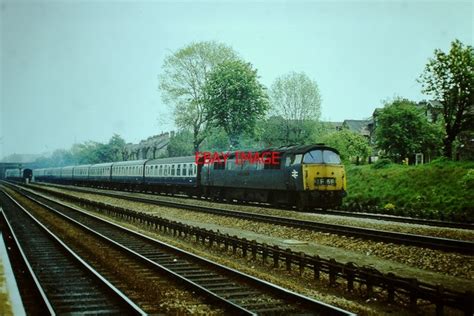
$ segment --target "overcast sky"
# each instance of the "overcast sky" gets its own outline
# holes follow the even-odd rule
[[[262,83],[268,86],[279,76],[291,71],[303,71],[318,83],[322,97],[322,120],[367,119],[384,100],[399,96],[418,101],[425,99],[416,80],[436,47],[448,51],[451,41],[457,38],[466,44],[473,45],[473,1],[278,1],[245,2],[239,1],[194,2],[132,1],[128,2],[102,1],[1,1],[1,66],[0,157],[15,153],[41,153],[69,147],[74,143],[90,140],[105,142],[116,132],[128,142],[134,142],[174,128],[168,108],[161,100],[157,77],[166,56],[192,42],[214,40],[230,45],[247,61],[257,68]]]

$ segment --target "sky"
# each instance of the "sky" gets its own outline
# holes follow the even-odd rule
[[[213,40],[229,45],[256,68],[263,84],[269,88],[275,79],[291,71],[304,72],[318,84],[322,99],[321,120],[332,121],[367,118],[387,100],[402,97],[417,101],[430,98],[421,93],[421,85],[416,81],[436,48],[448,51],[452,40],[457,38],[465,44],[473,45],[474,6],[472,1],[197,1],[0,1],[0,67],[0,158],[12,154],[40,154],[90,140],[105,142],[116,132],[128,142],[136,143],[150,136],[175,129],[169,106],[162,101],[158,86],[158,78],[165,57],[193,42]]]

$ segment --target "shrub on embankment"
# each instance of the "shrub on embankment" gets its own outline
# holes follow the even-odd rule
[[[357,166],[351,165],[347,167],[348,195],[344,201],[344,206],[347,210],[360,211],[368,210],[388,214],[438,219],[474,222],[474,162],[461,162],[447,161],[441,159],[428,164],[415,166],[408,166],[388,163],[384,161],[371,165]]]

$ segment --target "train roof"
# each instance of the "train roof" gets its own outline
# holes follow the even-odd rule
[[[244,152],[252,152],[256,153],[257,152],[261,153],[266,152],[279,152],[283,155],[296,154],[303,154],[309,151],[314,150],[329,150],[335,152],[339,154],[338,150],[332,147],[327,146],[324,144],[312,144],[308,145],[290,145],[278,147],[272,147],[259,150],[247,150],[249,151],[241,150],[237,151]],[[228,158],[235,158],[235,152],[231,152]]]
[[[95,168],[108,167],[113,166],[111,165],[115,163],[112,162],[107,162],[109,163],[100,163],[91,165],[91,168]]]
[[[173,157],[157,159],[150,160],[146,162],[147,165],[154,164],[159,164],[178,163],[194,163],[195,161],[195,156],[186,156],[182,157]]]
[[[142,166],[148,160],[144,159],[141,159],[143,160],[124,161],[118,162],[113,162],[113,166],[125,166],[136,165],[140,165]]]
[[[286,153],[293,154],[302,154],[312,150],[330,150],[335,152],[339,154],[338,150],[332,147],[327,146],[324,144],[311,144],[309,145],[303,145],[287,147],[282,150]],[[278,150],[279,149],[275,150],[278,151]]]

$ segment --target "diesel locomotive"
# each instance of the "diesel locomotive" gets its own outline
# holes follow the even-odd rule
[[[214,200],[257,202],[279,205],[289,205],[301,210],[313,208],[327,208],[339,206],[346,193],[346,173],[337,150],[322,144],[294,146],[266,149],[259,152],[277,152],[278,163],[266,164],[261,162],[239,161],[235,153],[226,153],[226,158],[209,164],[194,156],[106,163],[33,170],[34,181],[50,182],[150,192],[170,193],[171,194],[182,193],[193,196],[210,198]]]

